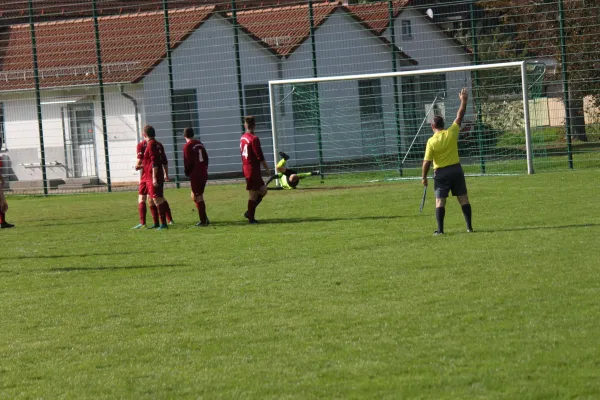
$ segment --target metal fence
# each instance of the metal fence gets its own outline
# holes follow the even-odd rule
[[[229,179],[241,176],[239,145],[243,115],[255,115],[258,123],[257,130],[268,160],[273,159],[268,83],[272,80],[401,71],[527,60],[538,66],[532,69],[529,110],[539,150],[535,156],[544,161],[542,170],[600,168],[600,57],[597,14],[600,10],[600,0],[513,1],[429,0],[396,0],[363,3],[232,0],[224,3],[195,0],[62,0],[7,0],[0,3],[0,125],[2,172],[7,190],[17,193],[54,193],[125,190],[137,186],[136,151],[143,125],[153,125],[167,152],[173,186],[186,184],[182,166],[183,128],[192,126],[210,153],[210,179]],[[315,129],[327,129],[327,124],[310,125],[302,117],[310,106],[310,114],[339,125],[355,121],[357,132],[369,130],[359,142],[373,150],[371,131],[389,126],[392,136],[413,138],[417,123],[436,113],[451,121],[458,106],[453,92],[466,85],[472,98],[468,112],[469,136],[494,147],[496,153],[510,152],[517,161],[523,154],[524,142],[514,105],[516,94],[505,88],[519,87],[512,76],[474,72],[417,77],[409,80],[359,81],[341,91],[345,110],[327,104],[327,94],[308,99],[294,96],[278,111],[289,116],[288,135],[297,136],[294,146],[304,149],[323,145],[304,138]],[[336,148],[335,159],[353,159],[353,151]],[[448,93],[444,101],[434,100],[435,109],[429,106],[438,92]],[[465,141],[460,154],[468,158],[470,151]],[[415,162],[423,149],[415,149]],[[383,160],[388,154],[374,154]]]

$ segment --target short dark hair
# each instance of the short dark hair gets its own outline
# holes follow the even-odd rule
[[[193,128],[189,127],[184,129],[184,137],[189,138],[195,137],[194,136],[194,132]]]
[[[254,117],[252,116],[246,116],[244,120],[249,130],[254,130],[256,125],[256,121]]]
[[[145,127],[144,125],[143,131],[146,136],[150,138],[154,138],[156,136],[155,129],[150,125],[146,125]]]
[[[440,129],[444,129],[445,122],[442,116],[435,116],[433,119],[433,121],[435,128]]]

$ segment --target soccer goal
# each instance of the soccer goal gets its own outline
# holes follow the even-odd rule
[[[532,137],[532,118],[530,107],[536,99],[530,94],[540,92],[536,88],[543,83],[543,77],[538,64],[523,62],[502,63],[446,68],[411,70],[398,72],[269,81],[269,88],[273,147],[276,164],[279,151],[287,152],[296,168],[319,169],[324,177],[340,174],[368,177],[357,173],[369,173],[373,178],[368,179],[411,177],[419,176],[427,139],[432,135],[431,122],[436,115],[444,117],[447,128],[454,121],[460,103],[458,93],[463,86],[469,88],[469,105],[462,126],[459,142],[459,151],[465,172],[473,174],[513,174],[534,172],[534,156],[548,156],[539,145],[536,151]]]

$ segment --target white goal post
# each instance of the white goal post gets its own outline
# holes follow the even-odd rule
[[[277,108],[278,104],[277,93],[277,87],[284,87],[281,85],[314,84],[328,82],[351,81],[384,78],[407,77],[421,75],[441,74],[459,72],[471,72],[495,69],[520,68],[522,99],[522,105],[524,114],[525,144],[527,167],[528,174],[534,173],[531,129],[529,111],[529,98],[527,68],[528,63],[525,61],[518,61],[516,62],[510,62],[453,67],[402,71],[397,72],[377,73],[354,75],[333,76],[312,78],[293,79],[273,80],[269,81],[269,95],[274,161],[276,166],[278,161],[277,157],[278,151],[278,139]],[[290,96],[291,92],[285,96],[282,89],[279,95],[279,103],[283,102]]]

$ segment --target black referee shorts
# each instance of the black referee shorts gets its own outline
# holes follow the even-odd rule
[[[449,195],[450,190],[453,196],[461,196],[467,194],[467,188],[463,169],[459,163],[434,170],[434,189],[436,198],[447,198]]]

